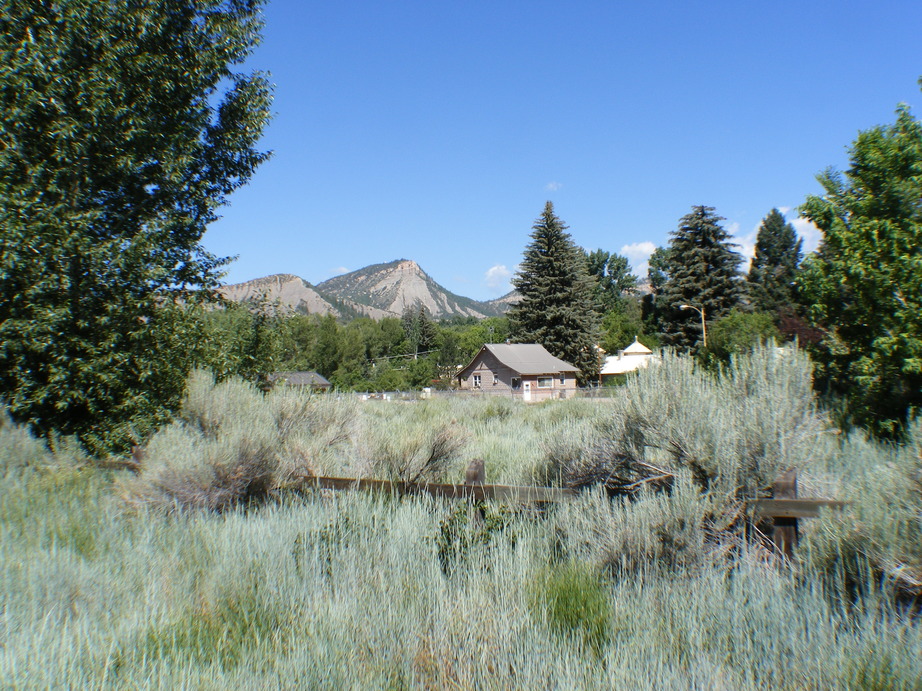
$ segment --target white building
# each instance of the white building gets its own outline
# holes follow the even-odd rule
[[[654,358],[653,352],[638,341],[635,336],[635,341],[629,346],[615,355],[606,357],[601,370],[600,375],[604,380],[604,376],[624,374],[647,366]]]

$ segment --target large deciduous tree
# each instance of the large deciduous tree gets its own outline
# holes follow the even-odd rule
[[[834,392],[845,395],[851,419],[881,436],[898,437],[922,404],[922,126],[905,105],[899,107],[895,124],[877,127],[860,133],[850,150],[850,165],[844,176],[829,169],[818,177],[826,194],[808,197],[800,211],[824,232],[817,255],[806,263],[800,283],[814,322],[825,329],[825,336],[815,349],[818,381]]]
[[[541,343],[550,353],[578,367],[580,371],[579,381],[585,383],[597,379],[599,364],[596,343],[599,316],[595,308],[594,283],[587,271],[585,256],[566,231],[568,227],[555,215],[552,203],[547,201],[544,211],[535,224],[519,270],[512,282],[522,298],[508,313],[512,327],[513,339],[517,342]]]
[[[656,297],[664,344],[684,348],[693,347],[702,337],[702,317],[696,310],[680,308],[683,304],[703,311],[705,320],[709,322],[723,317],[739,304],[744,293],[744,283],[739,270],[743,257],[734,250],[730,235],[720,224],[723,219],[717,215],[713,207],[695,206],[692,211],[681,219],[677,230],[671,232],[671,239],[660,270],[665,277],[665,282]]]
[[[750,298],[754,307],[759,310],[777,314],[786,311],[791,311],[795,301],[795,284],[796,275],[802,256],[802,239],[798,238],[794,227],[785,221],[784,217],[778,209],[773,209],[762,221],[758,231],[754,256],[747,277]]]
[[[191,0],[119,2],[0,0],[0,302],[0,396],[16,419],[29,422],[39,434],[75,434],[93,450],[123,446],[164,420],[179,402],[197,334],[188,314],[195,303],[212,297],[225,261],[207,252],[199,242],[230,191],[244,184],[265,155],[254,148],[269,115],[270,91],[265,77],[257,73],[245,75],[231,69],[244,60],[259,40],[261,0]]]
[[[630,267],[627,258],[615,253],[610,253],[601,249],[586,253],[587,268],[590,275],[595,281],[595,293],[600,306],[605,311],[616,309],[625,296],[633,293],[636,289],[637,277],[630,273]]]

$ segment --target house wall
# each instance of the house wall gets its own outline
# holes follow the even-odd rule
[[[488,351],[479,356],[465,378],[460,380],[461,389],[476,391],[486,394],[514,395],[513,379],[520,375],[498,361]],[[475,386],[475,379],[478,375],[480,379],[480,387]]]
[[[523,381],[523,387],[518,393],[524,397],[525,382],[530,383],[530,401],[541,401],[555,399],[564,399],[574,397],[577,390],[575,373],[565,373],[565,379],[563,383],[560,382],[561,374],[549,375],[526,375],[522,377]],[[547,376],[552,376],[551,388],[539,388],[538,381]]]
[[[551,388],[538,388],[539,375],[521,375],[516,371],[502,364],[488,351],[479,355],[465,377],[459,380],[460,389],[490,395],[501,395],[522,398],[525,392],[525,382],[529,383],[530,401],[538,401],[573,397],[577,390],[575,373],[566,373],[564,384],[560,380],[561,375],[540,375],[541,379],[546,376],[552,376]],[[475,376],[480,376],[480,387],[475,386]],[[520,379],[518,387],[513,387],[513,379]]]

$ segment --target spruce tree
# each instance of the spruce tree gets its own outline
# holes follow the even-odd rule
[[[584,254],[566,231],[568,227],[555,215],[552,203],[547,201],[544,211],[535,224],[518,273],[511,281],[523,298],[508,312],[512,327],[513,340],[520,343],[540,343],[553,355],[580,368],[579,384],[597,380],[599,364],[596,345],[599,316],[595,308],[594,282],[588,273]]]
[[[763,221],[758,231],[755,254],[747,278],[750,298],[755,309],[776,314],[790,310],[794,302],[794,286],[795,276],[802,257],[802,240],[798,238],[792,225],[786,222],[779,209],[773,209]]]
[[[681,219],[677,230],[672,231],[670,243],[666,251],[664,272],[667,279],[656,299],[661,318],[664,344],[682,348],[692,347],[702,339],[702,316],[697,310],[703,311],[705,321],[710,322],[721,318],[740,303],[745,291],[740,269],[743,258],[733,247],[729,233],[720,225],[721,217],[717,216],[713,207],[699,205]],[[681,305],[690,305],[696,309],[682,309]]]

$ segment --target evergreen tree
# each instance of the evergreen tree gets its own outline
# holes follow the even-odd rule
[[[416,360],[420,352],[425,352],[429,350],[435,345],[437,330],[428,310],[424,305],[420,304],[415,307],[409,306],[405,308],[401,318],[401,322],[409,347],[410,352]]]
[[[758,310],[774,313],[791,310],[795,301],[794,284],[796,273],[802,257],[802,239],[798,238],[792,225],[786,222],[779,209],[773,209],[760,225],[757,237],[755,252],[747,278],[750,298],[754,307]]]
[[[721,318],[739,304],[744,294],[744,284],[739,270],[743,257],[732,249],[735,245],[731,242],[729,233],[720,225],[721,217],[717,216],[713,207],[694,206],[691,213],[681,219],[677,230],[672,231],[670,243],[666,251],[664,272],[667,278],[656,300],[661,317],[664,344],[688,349],[701,339],[702,323],[701,310],[706,321],[713,321]],[[696,309],[682,309],[681,305],[688,305]]]
[[[668,252],[666,248],[656,247],[650,256],[648,262],[648,272],[647,277],[650,291],[641,298],[642,319],[648,334],[661,333],[661,312],[659,298],[668,279],[666,272]]]
[[[200,335],[198,322],[189,318],[192,303],[213,298],[224,261],[205,251],[199,241],[228,194],[245,182],[266,155],[253,148],[269,116],[270,88],[264,76],[237,74],[230,67],[244,61],[259,39],[260,0],[173,0],[169,2],[113,2],[4,0],[0,16],[0,234],[0,395],[17,421],[28,422],[38,434],[75,434],[91,449],[127,448],[134,437],[147,435],[178,407]]]
[[[513,340],[522,343],[538,343],[544,346],[551,354],[572,364],[580,369],[579,380],[581,384],[597,379],[599,364],[596,345],[599,316],[595,309],[594,282],[588,273],[584,253],[573,241],[562,221],[555,215],[552,203],[547,201],[544,211],[534,224],[530,243],[526,248],[519,272],[511,281],[523,298],[508,313],[512,328]]]

